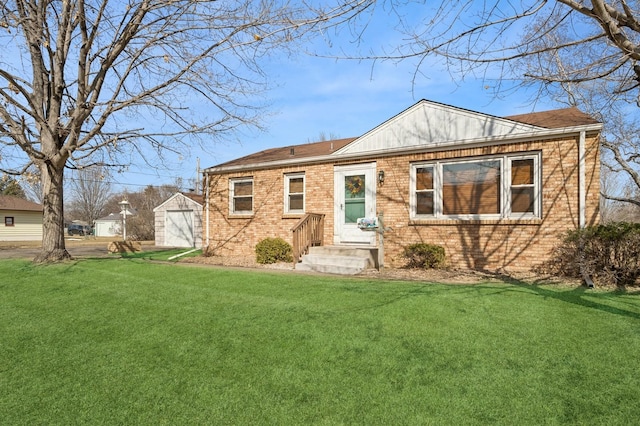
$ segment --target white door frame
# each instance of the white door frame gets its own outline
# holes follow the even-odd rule
[[[355,175],[365,175],[365,217],[376,217],[376,191],[377,187],[376,174],[376,162],[339,166],[334,166],[334,244],[339,245],[363,245],[376,246],[375,232],[369,232],[358,229],[356,223],[345,223],[344,201],[345,199],[345,177]]]

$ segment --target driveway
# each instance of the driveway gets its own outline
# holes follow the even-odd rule
[[[112,239],[106,240],[94,239],[96,240],[74,239],[70,238],[65,241],[66,250],[75,258],[98,257],[109,257],[107,249],[108,243]],[[16,259],[21,258],[34,259],[41,249],[41,242],[0,242],[0,259]],[[143,251],[149,251],[157,249],[150,241],[147,245],[143,243]]]

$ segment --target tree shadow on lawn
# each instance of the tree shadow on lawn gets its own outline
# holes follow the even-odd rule
[[[635,292],[629,294],[626,289],[622,289],[618,288],[614,290],[605,292],[588,288],[584,285],[578,286],[566,291],[560,289],[556,290],[544,288],[541,280],[532,283],[523,281],[515,278],[500,274],[495,274],[496,279],[500,280],[507,284],[520,288],[528,290],[542,297],[558,300],[567,303],[598,310],[608,313],[627,317],[640,320],[640,312],[629,309],[629,310],[598,302],[592,299],[587,299],[587,297],[596,298],[601,298],[615,302],[617,304],[625,304],[637,310],[640,305],[625,302],[620,296],[629,295],[636,295],[640,294]]]
[[[579,306],[593,309],[612,314],[640,320],[640,304],[626,302],[620,297],[625,295],[638,296],[640,292],[629,292],[624,289],[617,289],[606,292],[587,288],[586,286],[576,286],[570,290],[545,288],[544,285],[552,285],[548,282],[537,281],[529,282],[499,273],[486,273],[494,279],[505,284],[507,286],[494,286],[490,283],[478,284],[461,284],[429,283],[391,279],[384,281],[412,283],[417,286],[399,292],[372,305],[360,306],[356,310],[364,310],[392,304],[404,299],[447,291],[453,287],[472,293],[477,292],[480,288],[484,290],[493,289],[497,293],[508,292],[516,289],[534,293],[539,296],[552,299]],[[107,257],[85,258],[82,260],[148,260],[165,262],[166,258],[176,253],[175,249],[155,251],[119,254],[114,254]],[[379,287],[374,290],[360,284],[378,281],[369,279],[357,279],[358,285],[344,284],[343,289],[352,292],[364,293],[379,291]],[[627,305],[629,309],[622,308],[593,300],[593,298],[599,298],[613,302],[619,305]],[[272,271],[264,271],[268,274]]]

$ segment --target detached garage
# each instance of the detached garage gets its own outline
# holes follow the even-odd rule
[[[186,194],[178,192],[154,209],[155,221],[155,246],[178,247],[202,247],[202,228],[203,196],[201,195],[188,193]]]

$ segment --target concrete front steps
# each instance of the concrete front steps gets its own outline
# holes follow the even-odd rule
[[[357,274],[369,268],[378,268],[378,249],[374,247],[364,246],[317,246],[309,248],[309,254],[303,256],[300,262],[295,265],[295,270],[306,271],[312,271],[326,273],[346,275],[352,275]]]

